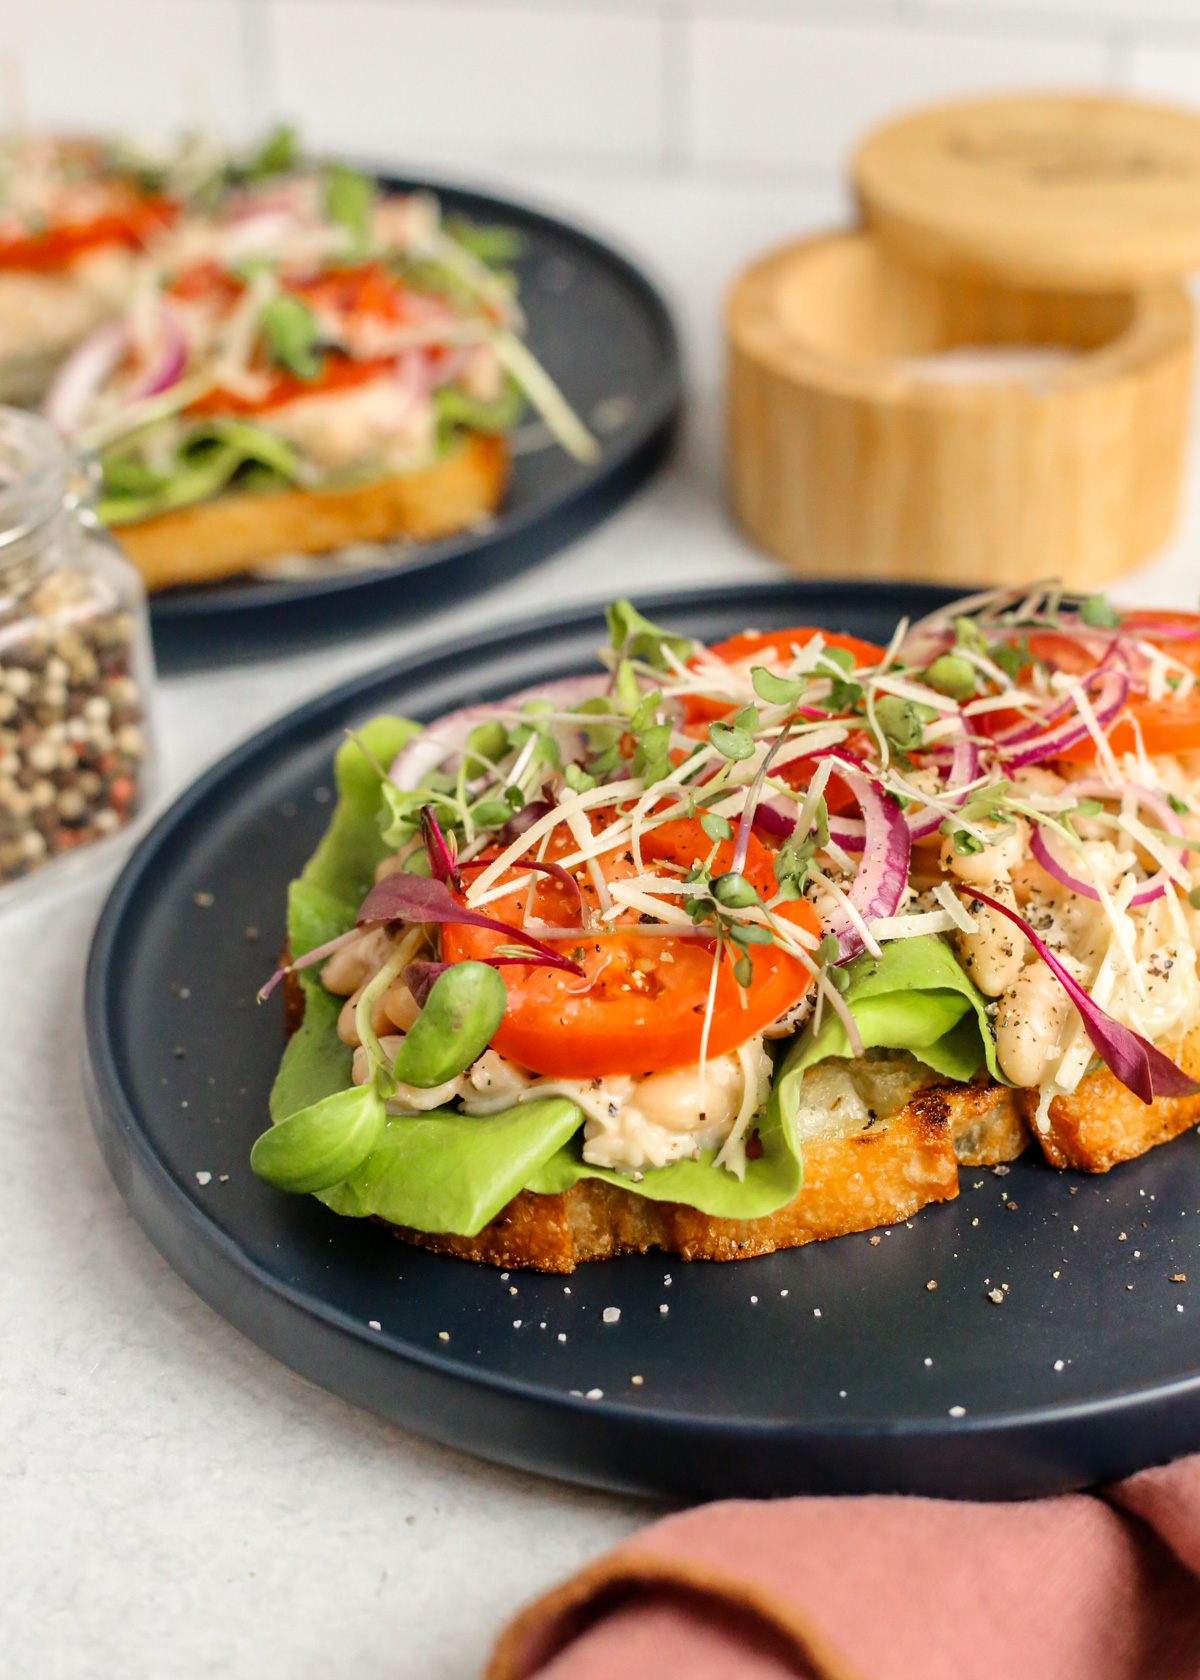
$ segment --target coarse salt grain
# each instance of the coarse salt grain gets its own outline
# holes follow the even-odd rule
[[[663,1303],[659,1307],[660,1314],[666,1315],[668,1313],[669,1309],[667,1304]]]
[[[212,1172],[205,1170],[198,1170],[195,1174],[196,1180],[201,1186],[205,1186],[211,1182],[212,1176]]]
[[[961,1406],[952,1406],[949,1410],[950,1417],[959,1418],[965,1416],[965,1408]]]
[[[820,1308],[815,1308],[812,1315],[816,1318],[822,1318],[822,1313]]]
[[[785,1288],[780,1290],[780,1294],[781,1298],[787,1298],[789,1294],[789,1290]]]
[[[749,1299],[751,1304],[758,1304],[758,1299],[757,1295],[753,1295],[749,1297]]]
[[[438,1333],[438,1338],[443,1341],[449,1341],[449,1333],[443,1330]]]
[[[630,1380],[633,1385],[641,1386],[644,1382],[644,1377],[640,1375],[633,1375]]]
[[[585,1398],[595,1401],[603,1398],[603,1391],[599,1388],[592,1388],[587,1391]]]
[[[375,1331],[381,1331],[381,1325],[380,1321],[372,1320],[368,1322],[369,1328]]]
[[[1057,1372],[1061,1372],[1065,1367],[1065,1362],[1061,1359],[1059,1359],[1054,1362],[1054,1370]]]
[[[603,1308],[602,1317],[603,1324],[614,1324],[620,1321],[621,1311],[618,1307],[610,1307]]]
[[[924,1365],[927,1367],[931,1367],[933,1363],[932,1357],[926,1357],[924,1360]]]
[[[522,1324],[522,1320],[519,1318],[512,1321],[512,1327],[515,1329],[519,1329]]]
[[[566,1334],[561,1332],[557,1334],[557,1340],[561,1343],[565,1343],[567,1339]]]

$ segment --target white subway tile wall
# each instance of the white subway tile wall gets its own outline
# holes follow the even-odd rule
[[[1023,86],[1121,87],[1200,105],[1200,0],[462,0],[0,0],[0,102],[36,121],[160,130],[202,114],[239,137],[277,116],[299,117],[316,144],[428,166],[439,163],[494,178],[513,164],[725,176],[763,172],[806,181],[838,174],[855,135],[882,117],[912,103],[964,91]]]
[[[965,92],[1038,86],[1127,90],[1200,107],[1200,0],[0,0],[0,120],[161,132],[198,117],[239,140],[280,118],[296,120],[313,146],[529,195],[613,236],[658,273],[680,314],[694,381],[709,384],[718,376],[717,314],[728,278],[756,250],[847,214],[844,161],[861,131],[908,105]]]
[[[787,19],[760,19],[742,14],[695,17],[688,32],[689,154],[701,168],[728,166],[829,174],[842,169],[857,137],[881,117],[911,104],[1007,86],[1102,86],[1108,57],[1102,39],[1025,39],[1015,32],[798,22]]]

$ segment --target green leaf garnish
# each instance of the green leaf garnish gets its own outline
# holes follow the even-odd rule
[[[609,606],[606,611],[612,647],[624,658],[640,660],[657,670],[669,668],[664,648],[669,649],[681,662],[691,655],[693,645],[690,639],[672,634],[646,618],[626,599],[621,599]]]
[[[799,697],[806,685],[803,680],[785,679],[762,666],[752,667],[751,677],[754,690],[758,697],[769,704],[791,706]]]
[[[1079,608],[1079,615],[1083,623],[1090,627],[1117,628],[1121,622],[1119,616],[1103,594],[1096,593],[1081,601]]]
[[[346,228],[351,236],[352,255],[365,254],[370,242],[371,215],[375,193],[374,185],[366,176],[343,165],[335,165],[331,170],[327,182],[325,198],[325,210],[328,217]]]
[[[269,301],[263,311],[260,322],[274,361],[309,383],[320,377],[324,358],[316,352],[320,337],[320,330],[313,314],[298,298],[285,293]]]

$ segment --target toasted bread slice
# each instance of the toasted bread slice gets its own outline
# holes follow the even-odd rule
[[[497,508],[508,480],[509,456],[503,437],[469,432],[458,450],[428,467],[348,488],[312,491],[295,488],[255,494],[233,493],[116,528],[113,533],[139,568],[149,590],[212,581],[241,573],[259,562],[287,553],[320,553],[355,542],[381,541],[401,537],[422,541],[448,536],[475,524]]]
[[[735,1260],[901,1221],[928,1204],[958,1196],[958,1165],[989,1165],[1014,1159],[1030,1140],[1015,1092],[985,1079],[967,1085],[935,1083],[923,1086],[889,1119],[869,1124],[841,1121],[831,1112],[803,1137],[804,1187],[792,1203],[761,1219],[742,1221],[714,1218],[683,1204],[658,1202],[603,1180],[585,1178],[565,1193],[549,1195],[522,1191],[474,1238],[391,1226],[397,1236],[411,1244],[498,1266],[569,1272],[582,1262],[658,1247],[687,1259]],[[304,1020],[304,993],[294,973],[285,975],[282,988],[286,1030],[290,1037]]]
[[[1180,1134],[1200,1120],[1200,1094],[1186,1097],[1161,1097],[1145,1105],[1105,1067],[1087,1075],[1069,1097],[1056,1097],[1049,1106],[1049,1130],[1042,1134],[1034,1124],[1039,1092],[1032,1090],[1019,1092],[1023,1110],[1048,1161],[1056,1167],[1101,1172],[1140,1155]],[[1180,1041],[1159,1047],[1193,1078],[1200,1078],[1200,1025]]]
[[[1013,1158],[1029,1139],[1009,1091],[984,1086],[928,1086],[886,1122],[849,1132],[829,1131],[803,1140],[805,1187],[791,1203],[764,1218],[742,1221],[711,1217],[683,1204],[657,1202],[602,1180],[584,1179],[562,1195],[537,1195],[524,1190],[474,1238],[394,1227],[396,1236],[415,1245],[498,1266],[569,1272],[579,1263],[657,1247],[687,1259],[738,1260],[902,1221],[929,1203],[955,1198],[959,1192],[955,1136],[970,1139],[971,1165]]]

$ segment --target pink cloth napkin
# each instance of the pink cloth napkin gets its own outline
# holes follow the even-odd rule
[[[894,1497],[820,1498],[720,1502],[668,1517],[639,1534],[521,1612],[500,1636],[486,1680],[782,1680],[799,1675],[826,1680],[1200,1680],[1200,1455],[1139,1474],[1098,1494],[989,1505]]]

